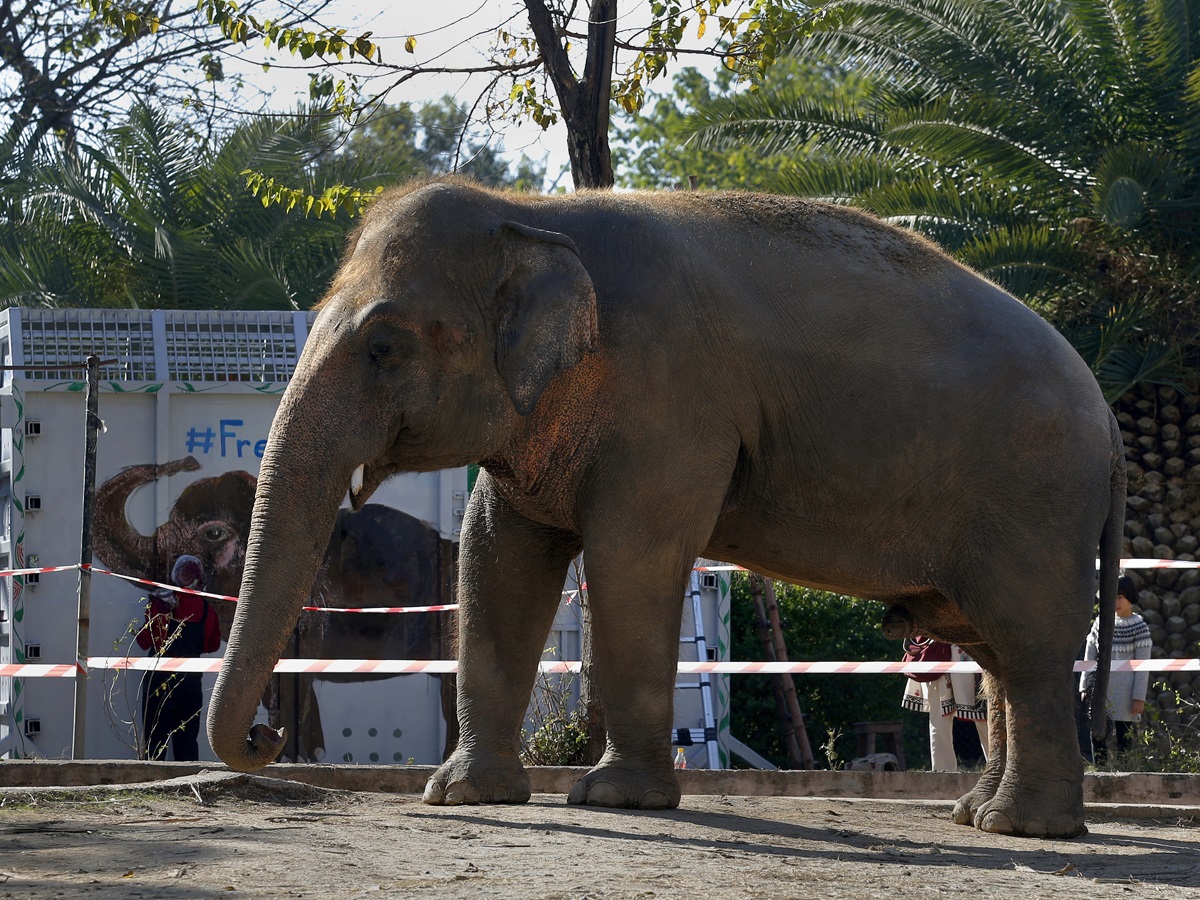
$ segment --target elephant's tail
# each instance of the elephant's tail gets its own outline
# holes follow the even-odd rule
[[[1106,709],[1107,689],[1110,676],[1118,578],[1120,573],[1120,555],[1123,538],[1127,480],[1124,445],[1116,418],[1110,413],[1110,430],[1112,437],[1110,481],[1110,503],[1101,538],[1099,550],[1099,648],[1096,675],[1090,696],[1090,714],[1093,736],[1098,740],[1103,739],[1106,728]]]

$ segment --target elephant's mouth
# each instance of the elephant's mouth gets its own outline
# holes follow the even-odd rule
[[[381,484],[392,475],[405,470],[403,463],[394,458],[395,454],[391,452],[376,461],[360,463],[351,474],[349,489],[350,502],[353,510],[358,511],[366,503]],[[397,432],[389,442],[388,446],[394,449],[396,445],[410,439],[410,433],[402,422]]]
[[[364,505],[377,488],[381,481],[373,472],[369,473],[365,464],[360,464],[351,474],[349,490],[350,500],[352,508],[357,511]]]
[[[383,482],[400,468],[392,464],[377,465],[364,463],[359,465],[352,473],[350,481],[349,493],[352,510],[359,511]]]

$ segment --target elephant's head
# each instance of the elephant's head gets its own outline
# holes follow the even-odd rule
[[[137,488],[177,473],[197,471],[201,466],[193,456],[158,465],[150,464],[128,467],[103,483],[97,490],[93,551],[104,565],[120,573],[171,584],[173,570],[181,557],[194,556],[202,566],[206,591],[234,596],[239,590],[255,490],[255,477],[246,472],[236,471],[195,481],[183,489],[166,519],[152,535],[142,535],[129,521],[125,510],[129,498]],[[225,635],[232,620],[232,604],[222,602],[216,605]]]
[[[516,216],[503,196],[458,184],[431,184],[381,197],[352,238],[274,419],[261,467],[241,595],[228,648],[209,709],[208,732],[213,750],[232,768],[253,772],[275,758],[283,744],[279,736],[260,726],[247,738],[263,690],[309,592],[347,488],[357,510],[393,472],[435,470],[502,456],[553,379],[580,360],[597,340],[595,292],[572,239]]]

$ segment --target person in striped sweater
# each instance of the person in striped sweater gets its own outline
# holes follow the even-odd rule
[[[1110,673],[1107,696],[1107,712],[1109,721],[1104,740],[1094,742],[1094,756],[1097,766],[1107,762],[1107,746],[1111,735],[1115,733],[1116,749],[1118,753],[1127,752],[1131,747],[1134,725],[1139,722],[1143,711],[1149,680],[1149,672],[1115,671]],[[1150,658],[1152,645],[1149,627],[1141,616],[1133,611],[1132,605],[1137,596],[1136,585],[1130,576],[1122,575],[1119,580],[1112,654],[1113,661]],[[1098,659],[1099,643],[1099,619],[1093,622],[1087,640],[1084,658],[1090,660]],[[1079,684],[1086,709],[1093,673],[1084,673]]]

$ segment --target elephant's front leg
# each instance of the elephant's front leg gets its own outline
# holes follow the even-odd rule
[[[460,735],[456,749],[428,781],[423,801],[430,804],[522,803],[530,799],[530,783],[519,758],[521,725],[526,714],[541,655],[563,588],[569,564],[580,548],[577,537],[522,519],[498,496],[490,479],[482,473],[471,497],[465,517],[459,579],[459,626],[458,719]]]
[[[571,788],[568,803],[621,808],[666,809],[678,807],[681,793],[671,760],[670,743],[682,612],[686,582],[695,555],[663,565],[661,558],[648,566],[642,542],[631,542],[628,553],[614,557],[587,550],[588,596],[592,611],[593,645],[607,728],[606,750],[598,764]]]

